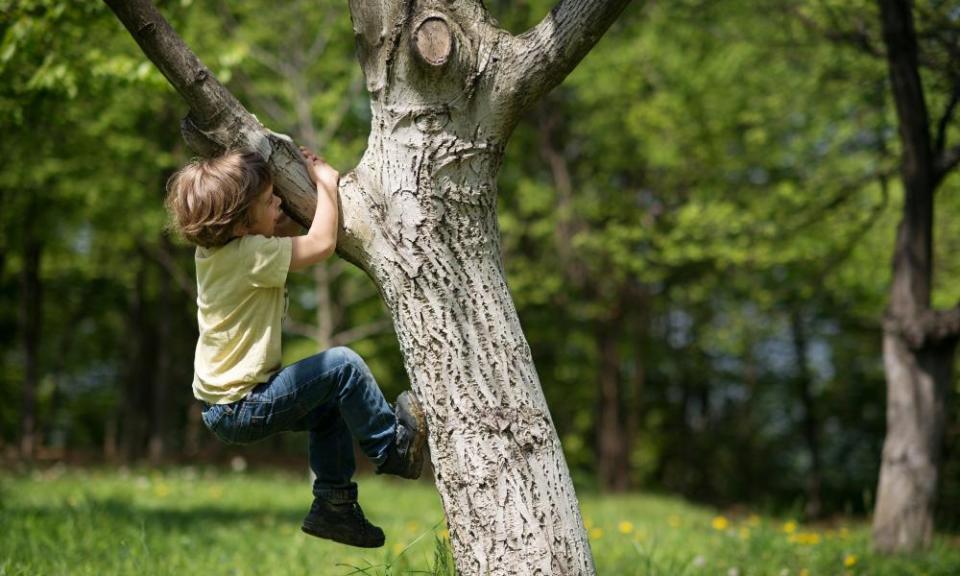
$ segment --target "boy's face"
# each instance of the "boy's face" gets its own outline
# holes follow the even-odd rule
[[[275,231],[275,227],[281,215],[281,201],[279,197],[273,194],[273,186],[272,182],[254,201],[250,208],[251,214],[251,221],[250,225],[242,228],[241,235],[254,235],[273,236]]]

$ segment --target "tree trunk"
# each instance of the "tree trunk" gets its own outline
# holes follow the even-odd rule
[[[954,352],[954,344],[945,344],[941,347],[916,350],[910,349],[900,337],[889,333],[884,336],[884,364],[887,377],[887,427],[873,523],[874,546],[883,552],[908,552],[928,547],[933,537],[935,508],[946,419],[946,391],[951,383]]]
[[[135,283],[128,302],[126,353],[121,401],[118,406],[119,438],[119,455],[126,462],[133,462],[142,456],[147,430],[145,416],[147,403],[144,399],[145,393],[151,389],[150,385],[153,379],[152,371],[145,364],[148,347],[146,311],[145,265],[143,255],[138,252],[136,265]]]
[[[903,215],[898,230],[893,261],[893,276],[883,342],[884,364],[887,380],[887,427],[873,523],[874,546],[882,552],[908,552],[928,547],[933,537],[933,519],[946,417],[946,392],[952,381],[952,369],[957,335],[960,331],[960,315],[956,309],[949,312],[937,312],[930,309],[933,266],[933,222],[935,189],[944,176],[931,146],[928,114],[917,63],[917,47],[910,2],[906,0],[879,0],[890,79],[897,113],[902,152],[901,173],[904,189]]]
[[[596,340],[600,356],[599,385],[599,394],[597,416],[597,465],[600,489],[612,492],[621,492],[627,489],[628,480],[627,459],[628,450],[624,422],[624,402],[620,384],[621,375],[620,366],[619,341],[620,333],[619,318],[613,318],[606,322],[599,322]]]
[[[496,214],[496,180],[507,141],[522,112],[565,77],[619,15],[629,0],[562,0],[539,25],[517,38],[498,28],[479,0],[351,0],[350,8],[373,115],[368,147],[358,167],[341,178],[341,229],[337,252],[366,271],[378,286],[392,316],[413,389],[424,405],[437,486],[444,506],[458,571],[462,575],[587,575],[596,572],[569,473],[504,276]],[[146,0],[106,0],[140,45],[192,107],[184,129],[188,142],[207,155],[240,144],[258,150],[272,166],[276,188],[291,216],[307,225],[316,197],[292,143],[262,128],[196,59]]]
[[[806,500],[804,511],[806,518],[811,519],[819,518],[822,512],[822,501],[821,494],[822,478],[819,437],[819,426],[816,413],[815,404],[811,389],[812,381],[807,356],[807,338],[802,316],[799,311],[795,310],[791,314],[791,324],[796,364],[798,391],[803,409],[803,421],[802,425],[803,435],[810,457],[810,466],[807,472],[806,485]]]
[[[37,209],[36,192],[31,192],[27,214],[24,220],[24,230],[23,245],[24,255],[21,276],[21,302],[20,319],[24,360],[24,375],[20,421],[20,455],[26,459],[32,459],[37,449],[37,407],[36,394],[39,381],[39,350],[42,321],[42,287],[40,271],[43,244],[34,223]]]
[[[172,359],[171,355],[172,335],[171,284],[169,275],[163,270],[159,270],[156,315],[157,329],[156,343],[154,347],[156,358],[156,371],[153,379],[152,400],[150,407],[150,428],[148,444],[148,456],[152,465],[161,464],[166,453],[170,427],[169,420],[171,416],[169,391],[172,377]],[[162,250],[169,252],[168,240],[165,236],[160,239]]]

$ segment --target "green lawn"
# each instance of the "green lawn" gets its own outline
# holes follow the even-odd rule
[[[0,575],[22,574],[102,576],[112,574],[229,575],[311,575],[442,573],[445,531],[439,498],[430,485],[363,476],[360,481],[361,501],[369,517],[387,532],[387,545],[380,550],[366,551],[332,544],[301,534],[299,523],[310,502],[307,475],[222,472],[211,469],[138,470],[127,472],[101,470],[83,471],[55,468],[23,475],[0,474]],[[931,552],[915,557],[891,559],[871,555],[866,525],[803,526],[786,519],[745,514],[735,517],[666,497],[633,495],[620,497],[583,496],[582,503],[599,574],[620,576],[656,574],[785,575],[960,575],[960,546],[941,537]]]

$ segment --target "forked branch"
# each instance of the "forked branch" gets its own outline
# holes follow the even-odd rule
[[[521,109],[525,109],[563,81],[599,40],[631,0],[561,0],[547,16],[533,28],[508,43],[499,84],[507,89],[509,103]]]

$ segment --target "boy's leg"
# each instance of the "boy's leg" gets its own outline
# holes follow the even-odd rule
[[[281,431],[306,430],[310,432],[310,465],[316,476],[313,491],[316,498],[301,528],[309,534],[360,547],[378,547],[384,543],[384,532],[366,520],[357,502],[357,486],[352,480],[355,464],[351,436],[356,437],[366,455],[379,465],[385,460],[396,435],[396,419],[364,362],[348,348],[331,349],[283,368],[267,382],[257,386],[238,404],[233,437],[237,442],[251,442]]]

